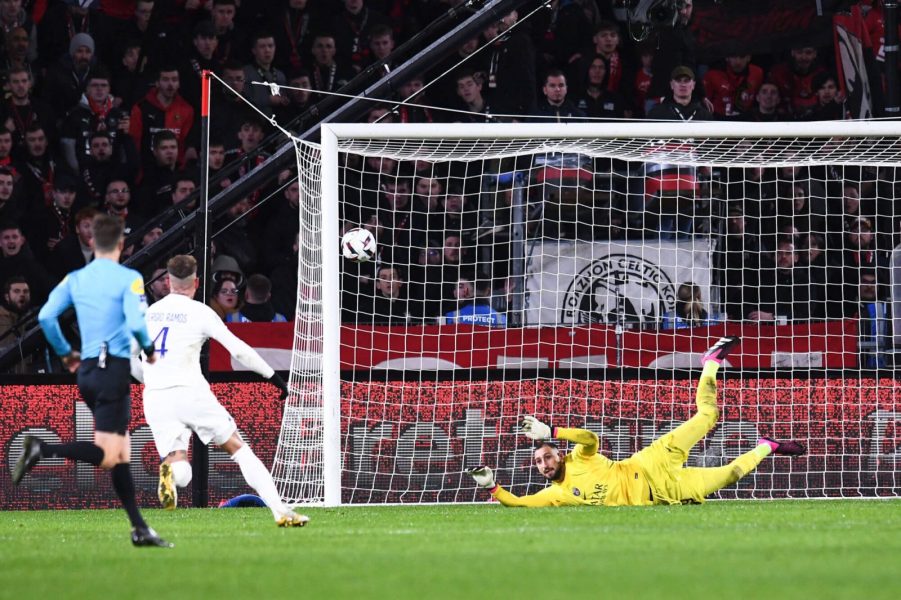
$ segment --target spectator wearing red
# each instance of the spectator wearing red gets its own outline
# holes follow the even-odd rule
[[[618,25],[610,21],[602,21],[597,27],[592,38],[592,46],[575,65],[577,70],[572,79],[581,83],[592,61],[597,57],[601,57],[605,64],[606,77],[604,84],[608,91],[622,94],[628,91],[634,79],[635,68],[621,48],[621,37]],[[581,88],[573,91],[577,93],[581,92]]]
[[[639,46],[638,53],[640,60],[640,67],[636,72],[632,92],[635,112],[641,115],[644,115],[648,97],[648,93],[651,87],[653,76],[653,66],[656,50],[654,44],[650,43],[644,43]]]
[[[764,74],[761,68],[752,64],[750,53],[730,52],[725,59],[724,68],[709,69],[703,78],[705,94],[713,106],[713,113],[719,117],[735,117],[751,110],[753,106],[756,94],[764,80]]]
[[[770,72],[768,79],[779,87],[783,105],[787,113],[796,118],[800,118],[817,104],[816,91],[814,87],[814,78],[825,69],[817,63],[818,52],[816,48],[800,41],[791,50],[791,55],[788,61],[775,65]]]
[[[129,132],[139,150],[143,163],[150,165],[153,161],[153,153],[152,142],[154,134],[162,130],[172,131],[177,138],[179,150],[178,162],[181,167],[188,160],[196,160],[197,150],[189,140],[192,133],[194,118],[194,110],[179,94],[180,82],[178,69],[173,66],[162,66],[159,71],[155,86],[132,108]]]

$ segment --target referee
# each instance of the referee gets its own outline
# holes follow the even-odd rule
[[[143,299],[144,287],[141,274],[118,264],[124,246],[123,223],[119,218],[101,213],[92,222],[95,259],[85,267],[69,273],[53,290],[39,314],[39,320],[47,339],[70,372],[77,372],[77,382],[83,399],[92,412],[95,420],[94,442],[48,444],[32,436],[25,437],[23,454],[17,462],[13,475],[15,484],[43,458],[67,458],[89,463],[110,471],[113,486],[132,524],[131,541],[136,546],[172,547],[143,521],[136,502],[135,488],[130,469],[130,443],[128,429],[130,418],[130,369],[131,339],[135,338],[151,364],[155,359],[153,342],[149,337],[143,316],[146,306]],[[82,341],[82,352],[75,351],[63,336],[57,317],[74,304]]]

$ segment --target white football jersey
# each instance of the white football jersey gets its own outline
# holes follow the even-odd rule
[[[268,379],[273,375],[274,371],[255,350],[232,333],[216,313],[206,305],[180,294],[171,293],[147,309],[145,318],[150,336],[154,343],[157,361],[151,365],[143,358],[143,378],[146,389],[163,389],[178,386],[208,386],[200,367],[200,354],[202,346],[208,338],[212,338],[224,346],[234,358],[253,371]]]

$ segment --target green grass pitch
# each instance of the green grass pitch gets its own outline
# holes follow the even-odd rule
[[[638,508],[507,509],[491,504],[429,507],[356,507],[306,510],[313,520],[305,529],[278,530],[265,509],[146,510],[148,520],[176,549],[131,548],[124,514],[120,511],[48,511],[0,513],[0,598],[248,598],[259,600],[274,598],[661,598],[901,598],[901,501],[729,501],[697,506]]]

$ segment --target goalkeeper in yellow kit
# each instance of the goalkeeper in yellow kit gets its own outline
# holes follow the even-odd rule
[[[551,485],[536,494],[519,497],[496,485],[490,467],[479,467],[468,472],[479,486],[489,490],[492,496],[505,506],[543,507],[572,505],[639,506],[660,504],[701,503],[708,495],[734,483],[755,469],[762,460],[772,453],[791,455],[802,455],[806,449],[795,441],[779,442],[762,437],[755,448],[724,466],[711,468],[696,468],[684,467],[691,448],[715,426],[718,418],[716,374],[721,362],[740,341],[739,337],[726,337],[721,339],[705,353],[696,398],[698,411],[692,418],[625,460],[613,461],[598,453],[599,440],[597,435],[587,430],[556,427],[552,428],[531,416],[525,416],[521,432],[538,443],[533,456],[534,464]],[[562,439],[577,444],[570,453],[562,457],[550,438]]]

